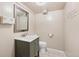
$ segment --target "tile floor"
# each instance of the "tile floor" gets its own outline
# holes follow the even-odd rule
[[[54,49],[48,48],[47,47],[47,51],[42,52],[44,51],[40,51],[40,57],[66,57],[65,53],[62,51]]]

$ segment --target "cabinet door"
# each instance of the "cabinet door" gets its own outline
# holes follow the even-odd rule
[[[28,42],[21,41],[17,40],[15,40],[15,56],[18,57],[29,57],[30,55],[30,46]]]
[[[38,55],[39,47],[39,39],[34,40],[31,44],[30,42],[30,56],[32,56],[33,57]]]

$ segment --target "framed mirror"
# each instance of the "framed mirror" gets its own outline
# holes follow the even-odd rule
[[[14,5],[14,15],[15,21],[14,28],[14,32],[21,32],[28,31],[29,23],[29,13],[27,11],[16,5]]]

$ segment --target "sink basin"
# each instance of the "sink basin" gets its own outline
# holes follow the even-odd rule
[[[26,41],[27,42],[31,42],[36,39],[40,37],[39,36],[35,34],[33,35],[28,35],[24,37],[15,37],[16,40]]]

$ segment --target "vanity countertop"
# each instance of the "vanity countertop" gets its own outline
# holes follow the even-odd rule
[[[23,41],[30,42],[34,41],[35,39],[39,38],[39,36],[35,34],[36,35],[27,35],[24,37],[15,37],[14,39]]]

